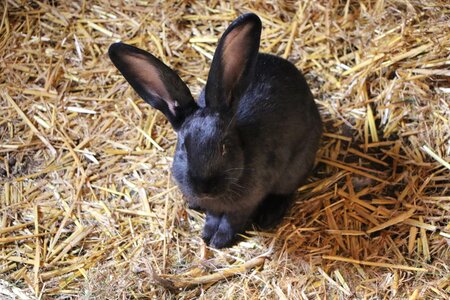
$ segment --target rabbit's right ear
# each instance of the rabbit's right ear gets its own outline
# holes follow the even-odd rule
[[[261,30],[261,21],[258,16],[252,13],[248,13],[240,16],[234,21],[230,25],[222,36],[214,55],[205,90],[205,98],[206,106],[219,110],[236,108],[240,97],[245,91],[252,81],[259,49]]]
[[[138,94],[142,98],[153,107],[161,111],[169,120],[175,130],[178,130],[188,115],[198,108],[188,88],[178,75],[171,69],[158,59],[146,51],[137,48],[123,43],[115,43],[110,46],[108,53],[110,58],[113,63]]]

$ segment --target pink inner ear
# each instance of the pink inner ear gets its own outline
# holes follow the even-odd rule
[[[251,49],[249,43],[248,35],[252,28],[253,24],[250,23],[234,29],[226,36],[223,47],[222,59],[222,63],[224,67],[224,76],[223,76],[225,91],[227,92],[231,92],[233,87],[240,78],[247,62],[248,57],[248,53]],[[229,96],[231,95],[227,95],[227,101],[230,101]]]
[[[129,55],[125,55],[123,59],[128,66],[131,74],[134,74],[135,80],[141,84],[147,93],[151,94],[164,100],[167,104],[171,112],[175,115],[175,101],[171,97],[165,85],[161,79],[158,71],[148,60],[143,54],[130,53]]]

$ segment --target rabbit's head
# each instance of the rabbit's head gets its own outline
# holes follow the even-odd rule
[[[244,153],[242,149],[242,141],[236,128],[236,113],[240,99],[252,81],[259,48],[261,25],[259,18],[253,14],[246,14],[235,20],[227,29],[220,40],[214,56],[206,85],[197,102],[195,102],[188,88],[176,73],[148,52],[122,43],[113,44],[109,50],[109,56],[114,64],[140,96],[149,104],[163,113],[177,132],[178,140],[173,165],[173,175],[183,193],[189,198],[216,198],[226,194],[231,196],[230,189],[239,192],[238,181],[243,174]]]

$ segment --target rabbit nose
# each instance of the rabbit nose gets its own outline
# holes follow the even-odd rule
[[[193,180],[194,182],[193,181],[194,192],[201,195],[202,194],[206,194],[204,195],[211,194],[215,194],[217,193],[219,189],[218,182],[217,178],[206,178],[208,179]]]
[[[210,194],[214,192],[215,188],[213,185],[208,182],[203,182],[196,184],[196,189],[195,189],[198,194]]]

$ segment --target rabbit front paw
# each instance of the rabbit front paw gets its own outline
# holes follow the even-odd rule
[[[213,237],[217,231],[219,227],[221,220],[222,216],[220,215],[221,216],[214,215],[210,213],[206,213],[206,218],[204,227],[202,237],[206,244],[210,244],[210,242]]]
[[[231,225],[228,221],[227,217],[223,216],[221,217],[220,223],[216,231],[212,237],[209,244],[213,247],[219,249],[227,247],[232,245],[235,240],[236,234],[237,232],[233,229]]]
[[[243,213],[235,214],[230,214],[214,215],[208,212],[207,211],[206,216],[205,224],[203,230],[203,240],[209,245],[213,247],[218,249],[232,246],[236,242],[238,241],[238,233],[243,232],[248,225],[250,219],[248,214],[241,214]]]

